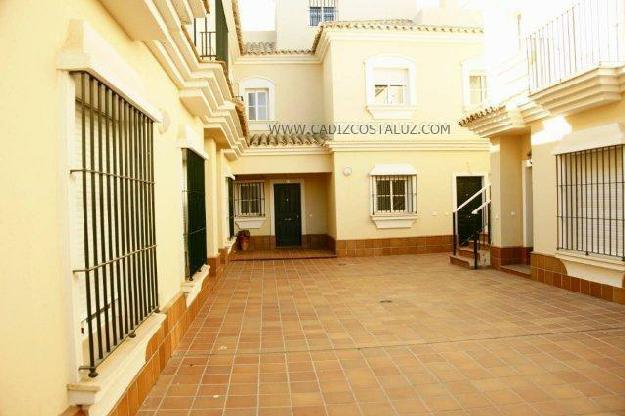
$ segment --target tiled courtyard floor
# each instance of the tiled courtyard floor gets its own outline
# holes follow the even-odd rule
[[[625,415],[625,307],[491,270],[472,271],[449,265],[445,254],[364,258],[233,262],[229,267],[139,412],[143,416],[291,416],[479,415]]]

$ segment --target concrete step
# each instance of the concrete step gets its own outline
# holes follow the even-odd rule
[[[450,263],[453,264],[471,269],[473,269],[474,264],[473,251],[462,248],[458,250],[457,255],[450,255]],[[478,268],[490,267],[490,250],[478,250]]]

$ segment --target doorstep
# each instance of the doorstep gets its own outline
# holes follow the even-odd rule
[[[526,278],[531,278],[531,266],[526,264],[512,264],[508,265],[500,266],[500,270],[506,273]]]

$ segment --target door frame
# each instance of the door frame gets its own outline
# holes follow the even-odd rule
[[[484,172],[454,172],[452,175],[452,209],[449,215],[452,215],[454,210],[458,207],[457,192],[457,177],[482,177],[482,189],[488,182],[488,173]]]
[[[279,184],[299,184],[300,188],[300,210],[301,234],[302,236],[306,235],[306,223],[305,200],[305,179],[276,179],[269,181],[270,194],[269,198],[270,200],[270,221],[271,225],[270,230],[270,235],[275,237],[276,233],[275,204],[275,200],[274,185]]]

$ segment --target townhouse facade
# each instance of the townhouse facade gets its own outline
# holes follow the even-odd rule
[[[236,0],[201,0],[55,0],[43,2],[9,0],[0,4],[0,44],[5,53],[0,84],[4,143],[0,179],[6,193],[0,204],[2,222],[0,298],[2,334],[13,342],[0,345],[0,413],[10,415],[131,415],[138,409],[228,261],[239,230],[252,233],[252,248],[305,247],[325,249],[338,256],[450,252],[456,233],[468,239],[474,230],[451,225],[456,206],[489,184],[489,141],[455,123],[462,113],[481,105],[488,95],[481,63],[483,34],[479,15],[451,0],[434,7],[417,7],[410,1],[370,2],[368,9],[355,1],[278,1],[276,32],[243,33]]]
[[[494,267],[501,268],[520,263],[531,265],[527,276],[545,284],[621,303],[625,302],[623,298],[625,263],[623,164],[624,139],[623,120],[624,21],[625,15],[624,2],[616,0],[596,1],[583,0],[576,2],[510,1],[485,13],[485,61],[488,74],[489,104],[461,120],[460,124],[491,140],[492,212],[492,240],[491,257]]]
[[[365,256],[452,251],[452,213],[454,204],[482,188],[488,181],[488,142],[456,124],[454,116],[481,103],[486,93],[478,63],[481,52],[482,33],[479,13],[451,1],[434,8],[417,8],[412,1],[371,2],[299,1],[277,1],[275,32],[244,32],[243,54],[234,65],[234,84],[246,103],[250,133],[246,155],[230,164],[235,178],[235,229],[251,231],[253,248],[268,249],[302,244],[306,247],[326,248],[340,256]],[[287,199],[296,205],[281,206]]]

